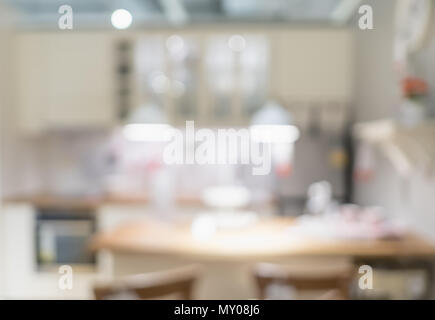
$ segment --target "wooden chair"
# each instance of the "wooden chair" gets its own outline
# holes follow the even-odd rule
[[[171,295],[178,294],[180,299],[187,300],[192,299],[192,293],[194,284],[200,273],[200,267],[195,265],[164,271],[133,275],[126,276],[107,284],[99,284],[94,287],[94,295],[97,300],[124,299],[156,299]]]
[[[320,299],[349,299],[349,289],[354,271],[353,266],[339,266],[335,267],[325,266],[310,266],[298,267],[265,263],[261,263],[254,267],[254,276],[258,286],[260,299],[266,299],[266,293],[268,288],[272,285],[279,285],[292,287],[298,291],[314,291],[327,290],[326,294],[320,297]]]

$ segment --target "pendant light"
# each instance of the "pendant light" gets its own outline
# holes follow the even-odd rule
[[[279,104],[273,101],[269,101],[259,110],[253,115],[251,122],[250,130],[253,141],[263,143],[293,143],[297,141],[300,135],[299,129],[293,125],[293,120],[290,114]]]
[[[300,135],[299,129],[293,125],[293,120],[289,112],[288,112],[280,105],[274,101],[270,101],[253,115],[250,128],[251,139],[257,143],[266,143],[272,145],[272,159],[275,166],[275,170],[278,176],[283,177],[288,177],[292,172],[292,166],[294,151],[294,144],[298,139]]]
[[[171,136],[172,127],[169,125],[166,117],[160,108],[156,104],[148,103],[136,107],[129,115],[127,119],[127,123],[124,125],[123,132],[124,137],[129,141],[142,142],[164,142],[170,140]]]

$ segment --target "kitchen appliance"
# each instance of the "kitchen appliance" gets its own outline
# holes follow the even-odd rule
[[[85,210],[69,209],[39,209],[37,213],[36,228],[36,256],[38,268],[40,270],[52,269],[65,264],[78,267],[79,266],[91,269],[95,268],[95,255],[89,251],[87,245],[91,237],[95,231],[95,217],[93,212]]]

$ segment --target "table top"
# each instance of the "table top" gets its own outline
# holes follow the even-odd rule
[[[147,218],[142,221],[122,225],[110,231],[99,233],[94,237],[90,246],[94,250],[106,249],[115,252],[142,254],[153,254],[187,256],[194,258],[225,260],[239,260],[281,258],[295,256],[335,256],[358,257],[435,257],[435,245],[415,234],[410,233],[398,239],[332,239],[295,236],[291,231],[291,226],[295,224],[295,218],[281,218],[276,217],[264,219],[248,227],[226,230],[220,230],[208,239],[198,239],[192,236],[190,224],[179,224],[167,223]]]

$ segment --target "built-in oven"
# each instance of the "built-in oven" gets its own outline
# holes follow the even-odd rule
[[[95,231],[95,215],[92,211],[71,209],[40,209],[37,211],[36,232],[36,257],[39,270],[49,270],[65,264],[92,270],[95,266],[95,256],[88,248],[89,241]]]

